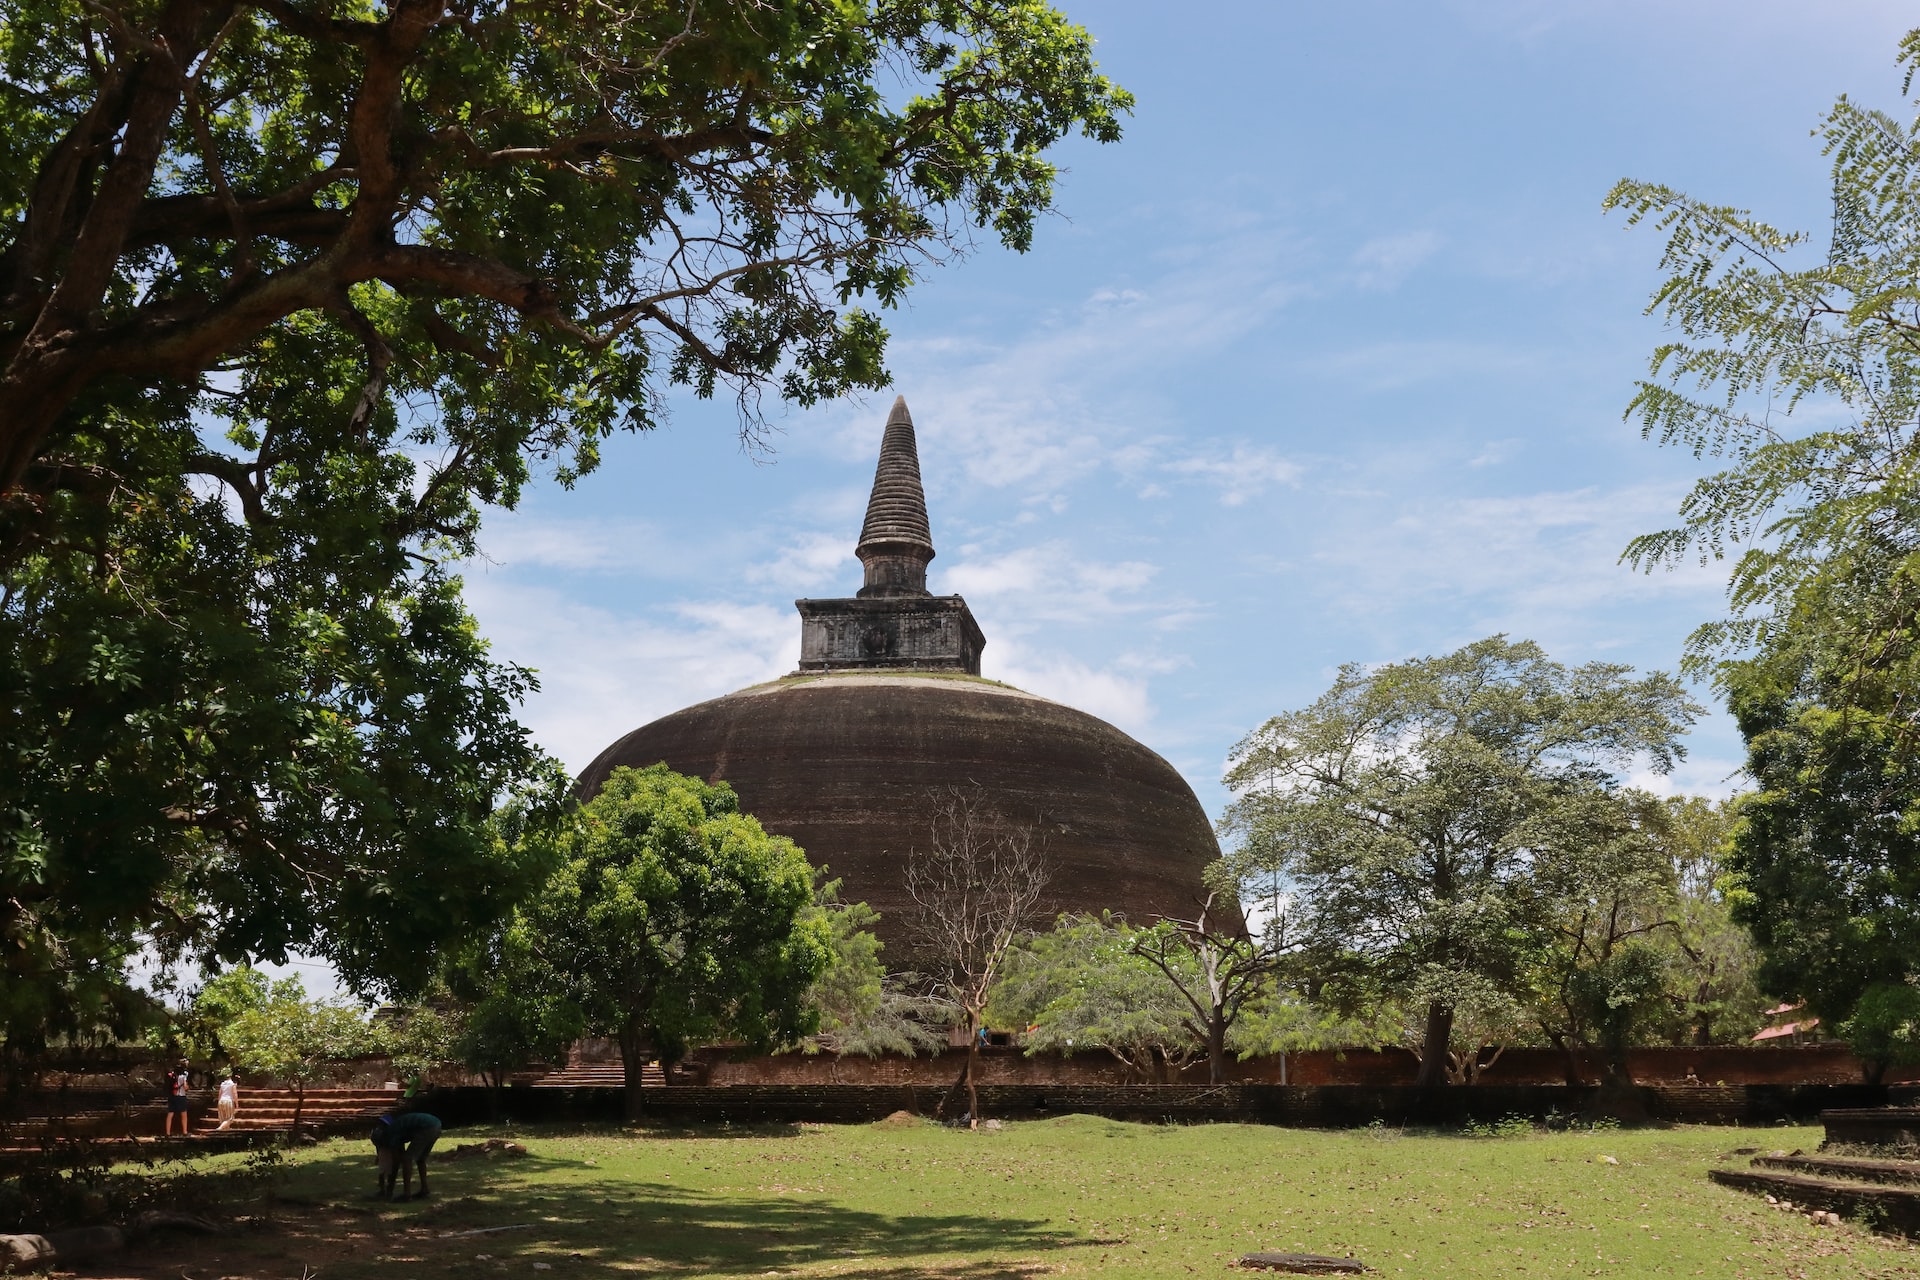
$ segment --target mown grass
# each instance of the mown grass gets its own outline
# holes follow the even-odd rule
[[[918,1124],[682,1131],[521,1129],[512,1134],[532,1149],[524,1159],[435,1161],[432,1200],[392,1206],[367,1201],[374,1175],[366,1144],[338,1140],[292,1155],[274,1221],[230,1238],[156,1249],[132,1274],[212,1276],[451,1277],[840,1276],[871,1280],[964,1280],[1065,1274],[1134,1279],[1224,1274],[1243,1251],[1280,1249],[1355,1256],[1389,1277],[1920,1277],[1920,1249],[1850,1228],[1820,1227],[1709,1183],[1705,1173],[1736,1147],[1813,1148],[1819,1130],[1692,1128],[1494,1137],[1406,1133],[1305,1131],[1249,1126],[1151,1127],[1077,1116],[969,1133]],[[454,1234],[523,1223],[526,1229],[483,1235]],[[485,1135],[450,1131],[443,1147]]]

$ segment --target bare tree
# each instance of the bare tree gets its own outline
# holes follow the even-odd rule
[[[930,994],[952,1011],[967,1035],[968,1053],[963,1079],[968,1091],[970,1124],[978,1127],[977,1062],[982,1015],[1003,962],[1014,940],[1031,925],[1049,876],[1044,846],[1036,843],[1032,828],[1012,822],[991,807],[980,787],[952,788],[935,796],[928,838],[908,853],[904,884],[912,905],[909,926],[930,982]]]
[[[1184,1021],[1189,1030],[1207,1045],[1210,1084],[1223,1083],[1227,1034],[1267,975],[1276,969],[1282,952],[1273,935],[1257,944],[1239,931],[1208,924],[1218,892],[1209,892],[1195,921],[1162,917],[1160,926],[1142,933],[1134,945],[1135,951],[1158,967],[1191,1009],[1192,1017]]]

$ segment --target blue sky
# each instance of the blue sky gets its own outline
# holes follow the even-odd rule
[[[1067,12],[1095,32],[1104,69],[1139,98],[1122,144],[1065,146],[1060,208],[1024,258],[990,247],[933,273],[890,323],[895,384],[914,410],[938,551],[931,585],[966,595],[988,638],[985,673],[1111,719],[1173,761],[1217,817],[1227,750],[1267,716],[1311,702],[1343,661],[1377,662],[1448,650],[1497,630],[1541,641],[1556,658],[1674,668],[1686,632],[1720,608],[1723,573],[1715,568],[1644,577],[1615,563],[1629,536],[1666,524],[1701,463],[1643,442],[1620,415],[1661,328],[1640,313],[1657,280],[1658,236],[1599,210],[1615,179],[1641,176],[1817,232],[1825,209],[1825,164],[1808,132],[1840,92],[1905,114],[1892,52],[1913,10],[1881,3],[1220,3],[1186,5],[1070,0]],[[524,710],[541,741],[575,770],[628,729],[681,706],[793,670],[799,644],[795,597],[851,594],[860,578],[851,553],[891,392],[776,418],[770,453],[743,452],[730,405],[673,396],[669,429],[612,441],[603,468],[569,493],[548,485],[489,526],[467,577],[471,602],[500,656],[539,668],[544,688]],[[1724,794],[1741,753],[1719,714],[1702,724],[1673,786]]]

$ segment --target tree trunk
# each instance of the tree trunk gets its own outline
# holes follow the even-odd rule
[[[1633,1086],[1634,1082],[1628,1060],[1628,1047],[1623,1038],[1609,1037],[1606,1047],[1606,1084],[1616,1088]]]
[[[1452,1009],[1436,1001],[1429,1005],[1416,1086],[1423,1090],[1438,1090],[1446,1081],[1449,1047],[1454,1016]]]
[[[499,1094],[504,1074],[503,1070],[497,1069],[482,1073],[487,1088],[489,1124],[497,1124],[499,1119]]]
[[[980,1120],[977,1086],[977,1067],[979,1040],[979,1029],[974,1018],[969,1017],[968,1055],[965,1070],[965,1078],[969,1103],[969,1129],[978,1129]]]
[[[293,1082],[296,1095],[296,1105],[292,1128],[292,1138],[297,1141],[301,1132],[304,1098],[304,1082],[296,1078]]]
[[[1223,1084],[1225,1075],[1226,1053],[1225,1043],[1226,1025],[1221,1009],[1215,1008],[1209,1021],[1208,1036],[1209,1070],[1209,1083],[1213,1085]]]
[[[1580,1072],[1576,1050],[1571,1040],[1562,1033],[1548,1033],[1553,1046],[1563,1054],[1563,1071],[1565,1084],[1571,1087],[1583,1087],[1585,1082]]]
[[[628,1122],[637,1122],[645,1118],[644,1098],[642,1093],[644,1070],[651,1041],[642,1028],[630,1024],[622,1029],[619,1038],[623,1069],[625,1117]]]

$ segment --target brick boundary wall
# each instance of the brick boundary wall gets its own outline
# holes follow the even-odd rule
[[[1704,1085],[1854,1084],[1866,1081],[1866,1068],[1843,1044],[1831,1042],[1796,1046],[1658,1046],[1629,1050],[1628,1067],[1639,1084],[1682,1084],[1690,1072]],[[686,1064],[704,1085],[807,1085],[852,1084],[944,1087],[959,1075],[964,1049],[925,1057],[784,1054],[748,1056],[720,1047],[695,1051]],[[1279,1085],[1287,1085],[1396,1086],[1414,1084],[1418,1062],[1406,1049],[1352,1049],[1291,1054],[1266,1056],[1228,1063],[1229,1083]],[[1157,1083],[1133,1077],[1124,1065],[1106,1054],[1028,1055],[1016,1048],[996,1046],[981,1051],[981,1081],[994,1085],[1105,1086]],[[1481,1077],[1481,1086],[1567,1085],[1567,1056],[1550,1048],[1508,1048]],[[1605,1066],[1595,1054],[1585,1053],[1574,1064],[1583,1084],[1599,1084]],[[1204,1084],[1208,1067],[1200,1061],[1166,1084]],[[1889,1069],[1881,1083],[1920,1082],[1920,1068]]]
[[[1237,1122],[1320,1128],[1360,1127],[1373,1123],[1452,1126],[1522,1116],[1536,1120],[1611,1117],[1657,1123],[1771,1124],[1814,1120],[1823,1109],[1880,1107],[1888,1101],[1885,1087],[1862,1085],[1647,1086],[1612,1092],[1559,1085],[1449,1087],[1428,1095],[1406,1086],[1146,1085],[988,1085],[980,1086],[983,1117],[1012,1121],[1091,1113],[1119,1120],[1162,1123]],[[642,1091],[648,1120],[675,1123],[869,1123],[899,1110],[930,1117],[946,1098],[942,1119],[957,1119],[966,1100],[943,1086],[826,1084],[816,1085],[669,1086]],[[500,1117],[516,1122],[617,1121],[623,1117],[623,1091],[614,1088],[536,1089],[515,1087],[500,1093]],[[433,1088],[421,1104],[452,1126],[483,1123],[488,1119],[489,1095],[480,1087]]]

